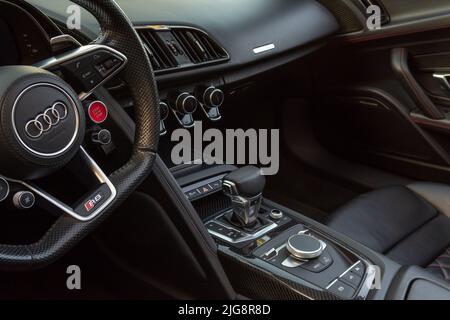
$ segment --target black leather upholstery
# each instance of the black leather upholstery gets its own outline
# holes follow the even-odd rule
[[[425,192],[421,192],[422,196],[417,192],[421,191],[421,185],[414,185],[410,187],[394,187],[378,190],[359,197],[340,209],[332,215],[328,223],[330,227],[342,233],[376,251],[384,254],[402,265],[418,265],[426,268],[450,246],[450,219],[447,212],[443,213],[446,208],[445,204],[450,193],[439,203],[436,193],[443,197],[443,190],[449,190],[447,186],[426,184]],[[445,278],[441,272],[441,277]]]

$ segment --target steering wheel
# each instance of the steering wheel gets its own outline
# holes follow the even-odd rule
[[[0,66],[0,177],[11,183],[17,183],[34,192],[40,199],[61,212],[55,223],[38,242],[28,245],[0,245],[0,269],[37,268],[55,261],[91,232],[147,178],[152,169],[159,141],[159,117],[158,96],[153,71],[148,57],[140,39],[126,15],[113,0],[71,0],[87,10],[100,22],[101,34],[93,43],[41,62],[34,66]],[[128,83],[133,100],[136,125],[135,137],[132,154],[124,166],[107,176],[82,147],[85,134],[85,116],[81,100],[85,99],[93,90],[121,71],[123,81]],[[75,207],[69,206],[32,183],[35,179],[44,177],[65,167],[75,158],[79,159],[96,180],[96,189]],[[51,71],[60,69],[83,82],[83,94],[78,95],[72,87]]]

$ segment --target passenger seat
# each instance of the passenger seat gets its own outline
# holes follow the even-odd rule
[[[376,251],[384,254],[393,260],[403,265],[417,265],[425,268],[434,274],[450,282],[450,186],[430,183],[418,183],[410,185],[386,188],[366,194],[354,200],[340,209],[332,215],[328,222],[329,226]]]

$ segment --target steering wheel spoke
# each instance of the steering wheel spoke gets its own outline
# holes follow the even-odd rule
[[[37,195],[40,199],[52,212],[56,212],[62,214],[66,214],[80,221],[85,222],[92,220],[103,212],[114,200],[117,194],[116,189],[108,177],[97,164],[89,155],[83,147],[80,147],[80,150],[70,165],[73,166],[73,170],[77,171],[78,175],[82,175],[86,180],[91,181],[93,185],[89,187],[90,191],[75,202],[75,205],[69,205],[60,200],[56,197],[45,191],[36,185],[25,181],[4,177],[4,179],[11,183],[15,183],[27,189]]]
[[[117,50],[103,44],[92,44],[80,47],[36,63],[34,66],[47,70],[56,74],[72,85],[76,92],[78,92],[80,100],[84,100],[98,87],[102,85],[112,78],[125,67],[127,61],[127,57]]]

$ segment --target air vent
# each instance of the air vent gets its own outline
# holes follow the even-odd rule
[[[223,48],[216,43],[206,34],[201,31],[195,29],[185,28],[172,28],[172,32],[177,40],[181,45],[191,61],[195,64],[198,64],[212,62],[228,59],[228,55]]]
[[[149,28],[147,29],[139,29],[138,32],[142,39],[148,51],[150,60],[155,71],[164,70],[170,69],[178,67],[178,63],[174,56],[163,40],[157,35],[157,31]]]
[[[365,14],[367,15],[367,8],[373,5],[380,7],[381,11],[381,24],[384,25],[388,23],[389,23],[390,19],[386,9],[380,0],[360,0],[360,1],[363,6],[365,10]]]
[[[142,39],[149,53],[149,57],[156,73],[165,73],[178,71],[182,69],[204,66],[204,65],[228,61],[229,57],[225,50],[216,43],[205,33],[199,30],[187,27],[147,26],[145,27],[138,27],[137,31]]]

